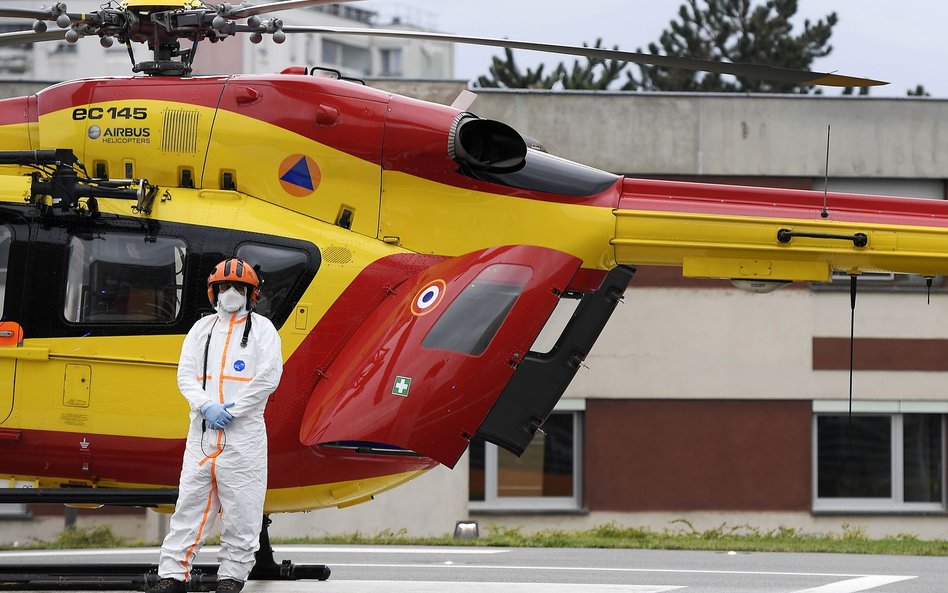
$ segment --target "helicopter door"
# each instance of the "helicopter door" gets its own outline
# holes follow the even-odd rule
[[[14,388],[14,380],[16,368],[16,357],[7,349],[17,348],[22,340],[23,334],[22,328],[17,322],[0,322],[0,424],[4,423],[12,411]],[[7,354],[12,354],[8,359]]]
[[[0,424],[4,423],[12,411],[14,391],[14,380],[16,369],[16,357],[9,349],[18,347],[23,337],[23,330],[19,323],[11,321],[1,321],[0,326]],[[0,314],[4,313],[4,302],[7,290],[7,283],[10,256],[13,234],[8,226],[0,226]]]
[[[444,261],[399,285],[364,323],[327,370],[311,396],[301,424],[301,442],[311,445],[379,444],[413,451],[453,467],[525,356],[581,262],[572,255],[546,248],[522,245],[487,249]]]

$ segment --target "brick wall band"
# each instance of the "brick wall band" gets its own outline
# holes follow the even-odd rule
[[[590,511],[808,511],[811,506],[811,401],[639,400],[587,400],[584,434],[584,499]]]
[[[948,371],[948,340],[944,339],[870,338],[856,338],[853,353],[853,369],[858,370],[901,371]],[[812,341],[813,370],[848,370],[850,362],[850,341],[848,337],[814,337]]]

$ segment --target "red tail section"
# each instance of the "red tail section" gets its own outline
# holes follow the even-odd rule
[[[529,246],[513,246],[484,250],[446,261],[425,270],[400,286],[363,324],[318,383],[308,403],[301,426],[300,439],[306,445],[346,442],[377,443],[411,450],[453,467],[531,346],[581,262],[573,256],[549,249]]]

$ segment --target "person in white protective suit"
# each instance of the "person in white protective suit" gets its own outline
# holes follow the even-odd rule
[[[252,266],[240,259],[228,259],[218,264],[208,279],[208,297],[218,312],[198,320],[185,338],[177,372],[178,386],[190,405],[190,424],[179,482],[179,495],[168,533],[162,544],[157,583],[147,593],[173,593],[187,591],[193,561],[220,512],[222,523],[217,592],[228,593],[240,591],[254,564],[263,518],[263,507],[267,484],[267,434],[263,414],[269,395],[277,388],[282,374],[281,341],[272,323],[265,317],[253,312],[260,290],[260,281]]]

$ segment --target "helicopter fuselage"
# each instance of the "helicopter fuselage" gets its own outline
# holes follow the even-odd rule
[[[68,209],[29,200],[31,167],[5,165],[0,210],[9,257],[3,315],[24,329],[22,344],[0,349],[2,472],[14,484],[38,486],[167,487],[176,485],[187,415],[173,378],[182,338],[194,320],[212,310],[206,296],[205,275],[218,260],[235,254],[263,267],[265,311],[282,333],[286,371],[266,413],[271,445],[267,512],[352,504],[414,477],[441,462],[453,466],[514,373],[561,295],[594,290],[613,264],[610,241],[619,177],[594,171],[596,195],[543,200],[521,199],[544,193],[515,187],[499,193],[494,183],[465,176],[466,186],[449,185],[459,166],[447,154],[447,135],[459,110],[398,97],[346,82],[283,74],[275,77],[141,78],[90,80],[59,84],[33,96],[0,101],[0,137],[4,149],[26,151],[49,146],[72,149],[91,180],[144,178],[158,190],[147,210],[125,200],[100,198]],[[556,167],[582,168],[557,158]],[[464,324],[474,318],[486,328]]]
[[[186,401],[176,391],[175,368],[182,339],[195,320],[212,310],[206,294],[206,275],[219,260],[236,255],[260,266],[265,281],[261,311],[273,320],[283,340],[285,373],[267,408],[270,460],[267,512],[303,510],[360,503],[441,463],[453,467],[476,435],[521,452],[564,391],[631,277],[631,264],[680,265],[685,275],[769,282],[828,280],[831,272],[882,270],[933,275],[948,272],[948,203],[931,201],[629,179],[530,149],[513,129],[456,109],[394,95],[349,82],[289,72],[281,75],[182,78],[105,78],[62,83],[31,96],[0,100],[0,147],[11,152],[68,148],[83,165],[80,184],[103,187],[117,179],[148,180],[148,202],[107,197],[62,204],[34,189],[50,168],[20,164],[0,166],[0,259],[7,255],[2,317],[26,337],[0,346],[0,476],[15,485],[47,487],[172,488],[177,480],[187,421]],[[550,354],[532,353],[530,347],[561,298],[582,297],[582,305]],[[832,202],[832,216],[822,216],[820,203]]]

